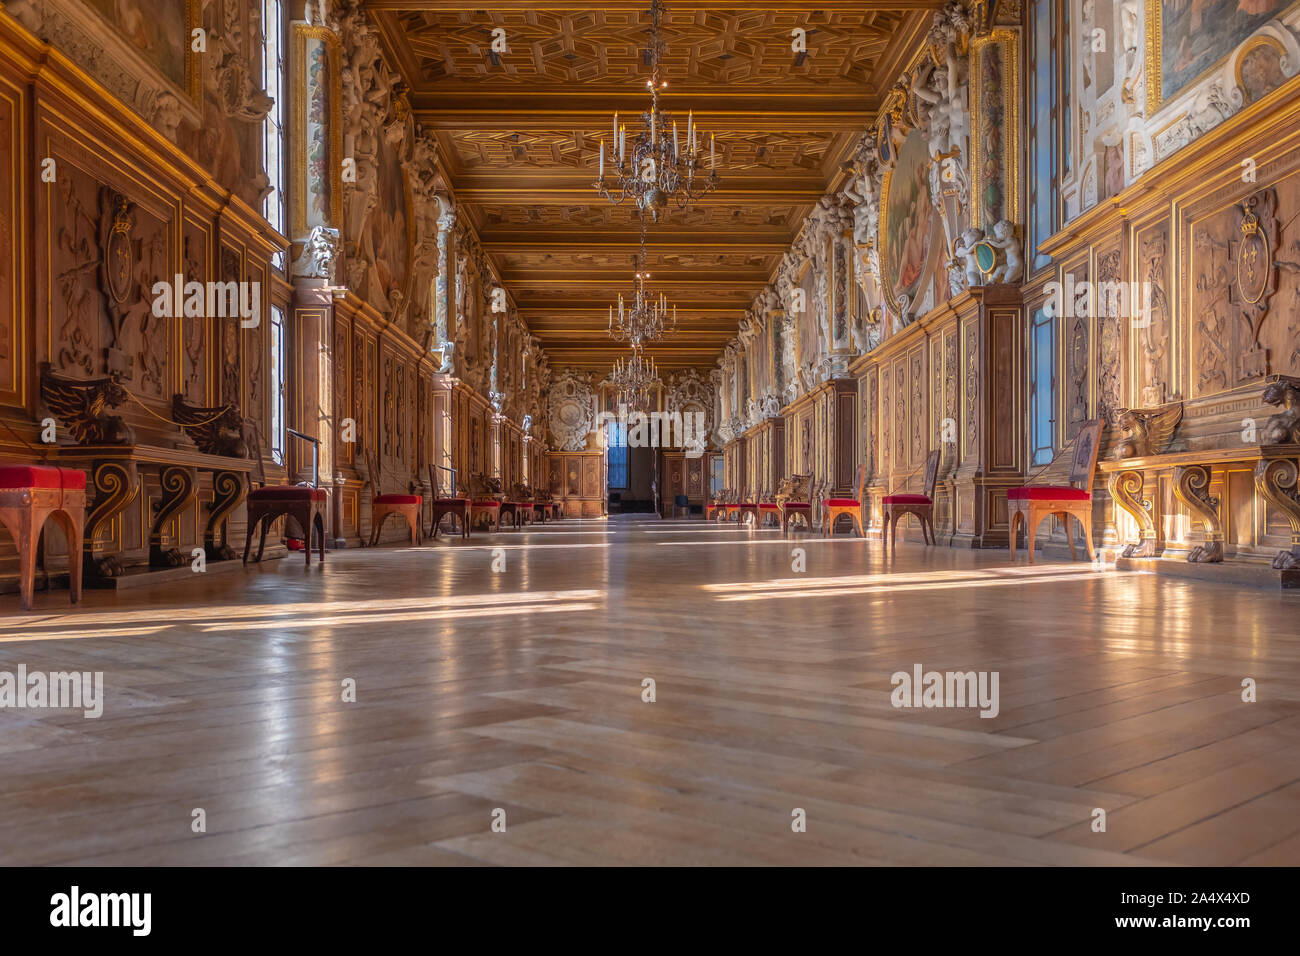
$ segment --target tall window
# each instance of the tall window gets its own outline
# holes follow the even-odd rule
[[[1030,150],[1030,175],[1028,181],[1031,247],[1028,251],[1031,271],[1050,264],[1051,258],[1038,249],[1058,229],[1058,168],[1057,135],[1060,123],[1058,111],[1055,17],[1056,0],[1038,0],[1033,6],[1028,72],[1030,87],[1028,134]]]
[[[287,235],[287,206],[285,194],[285,154],[284,125],[287,114],[284,75],[285,22],[281,0],[262,0],[263,54],[263,87],[275,101],[264,122],[264,146],[265,168],[271,190],[264,202],[263,213],[268,223],[282,235]],[[284,253],[276,256],[276,266],[282,270],[285,266]]]
[[[608,488],[615,490],[622,490],[628,488],[628,449],[626,443],[626,436],[620,424],[616,421],[607,423],[606,427],[608,472]]]
[[[286,333],[284,312],[277,306],[271,306],[271,333],[270,374],[271,402],[271,434],[270,438],[272,457],[277,464],[284,464],[287,439],[286,427],[287,421],[286,358]]]
[[[1033,465],[1042,465],[1052,461],[1056,440],[1055,402],[1056,390],[1055,374],[1056,337],[1057,321],[1041,308],[1034,311],[1030,322],[1031,374],[1030,391],[1031,461]]]

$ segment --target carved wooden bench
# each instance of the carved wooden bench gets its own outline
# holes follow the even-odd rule
[[[1129,434],[1118,443],[1114,458],[1098,466],[1108,477],[1108,490],[1117,507],[1132,517],[1138,528],[1138,540],[1127,543],[1120,556],[1128,558],[1154,558],[1166,551],[1165,522],[1160,494],[1146,494],[1167,479],[1175,497],[1203,527],[1203,542],[1190,549],[1186,559],[1193,563],[1222,563],[1225,557],[1223,501],[1211,491],[1237,466],[1253,466],[1254,492],[1284,515],[1291,532],[1290,548],[1279,553],[1272,562],[1273,568],[1290,572],[1300,567],[1300,379],[1276,374],[1266,381],[1263,400],[1279,409],[1256,433],[1259,441],[1221,448],[1166,450],[1183,413],[1181,402],[1152,409],[1122,409],[1116,423]]]
[[[1145,493],[1148,486],[1155,488],[1162,479],[1169,479],[1175,498],[1185,506],[1203,529],[1203,542],[1190,550],[1186,560],[1195,563],[1221,563],[1225,556],[1225,537],[1221,498],[1211,493],[1215,482],[1234,465],[1253,465],[1255,492],[1278,509],[1289,522],[1292,546],[1277,555],[1272,565],[1280,571],[1300,567],[1300,498],[1297,494],[1297,474],[1300,458],[1300,442],[1175,452],[1102,462],[1099,467],[1108,477],[1108,490],[1117,507],[1135,519],[1139,532],[1138,540],[1127,543],[1122,557],[1158,557],[1166,550],[1164,515],[1159,495]]]
[[[208,561],[230,560],[236,556],[228,541],[228,517],[246,497],[248,476],[260,463],[249,459],[250,436],[235,405],[207,408],[190,405],[178,395],[173,398],[170,421],[176,429],[176,444],[170,447],[137,442],[135,431],[110,410],[127,401],[128,393],[114,377],[80,381],[55,372],[48,363],[41,364],[41,399],[60,423],[62,433],[70,435],[77,444],[53,446],[52,453],[58,463],[86,471],[88,508],[81,540],[83,580],[90,586],[109,584],[126,571],[112,553],[97,551],[99,535],[141,494],[142,478],[156,472],[161,493],[149,521],[149,568],[156,569],[179,567],[188,561],[166,538],[166,525],[197,500],[200,472],[210,472],[213,492],[204,531],[204,545]]]

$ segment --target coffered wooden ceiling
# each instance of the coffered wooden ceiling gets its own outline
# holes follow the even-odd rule
[[[418,121],[435,132],[462,213],[473,223],[526,321],[543,343],[554,367],[569,365],[604,372],[626,348],[605,336],[609,305],[620,292],[629,295],[641,228],[633,205],[613,206],[593,190],[601,136],[607,136],[615,109],[631,118],[647,108],[649,0],[527,2],[498,0],[472,6],[461,0],[369,0],[391,54],[409,85]],[[720,189],[683,211],[674,207],[647,234],[652,287],[678,305],[679,332],[648,349],[663,369],[711,366],[754,295],[769,279],[817,198],[842,181],[841,166],[901,70],[923,40],[939,0],[825,0],[734,4],[668,0],[664,20],[663,107],[682,117],[693,109],[701,131],[716,134]],[[492,53],[492,30],[505,28],[508,52]],[[806,30],[807,54],[792,51],[792,30]]]

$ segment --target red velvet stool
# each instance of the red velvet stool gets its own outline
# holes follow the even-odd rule
[[[921,525],[924,540],[926,544],[938,544],[933,529],[934,496],[941,452],[934,450],[927,456],[924,479],[924,493],[897,493],[882,497],[882,528],[892,555],[896,550],[897,535],[896,527],[899,520],[908,513],[916,516]]]
[[[378,458],[373,450],[367,449],[365,453],[371,489],[371,531],[370,546],[378,545],[382,525],[389,515],[400,514],[408,524],[410,542],[413,546],[422,538],[423,532],[421,521],[423,498],[419,495],[381,492],[381,475]]]
[[[69,556],[70,598],[73,605],[80,600],[82,589],[82,571],[86,497],[86,475],[81,471],[50,466],[26,465],[0,465],[0,520],[13,536],[19,554],[21,609],[31,610],[38,545],[46,519],[53,516],[67,535]]]
[[[250,438],[255,474],[263,486],[249,492],[247,499],[247,534],[242,563],[247,564],[253,534],[260,523],[261,529],[257,562],[261,561],[270,525],[278,518],[284,516],[293,518],[303,530],[305,536],[304,549],[307,567],[311,562],[311,536],[314,530],[317,534],[320,562],[325,561],[325,514],[328,498],[326,490],[312,485],[291,485],[265,486],[266,477],[261,452],[262,446],[260,432],[252,425]],[[290,428],[285,428],[288,435],[313,444],[313,473],[315,485],[319,485],[319,440]]]

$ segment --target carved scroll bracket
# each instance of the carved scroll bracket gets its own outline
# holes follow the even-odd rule
[[[197,483],[196,469],[177,465],[170,465],[163,468],[160,475],[162,495],[156,504],[150,538],[150,566],[156,568],[168,568],[179,567],[186,563],[186,558],[178,548],[166,546],[165,526],[175,516],[186,508],[196,497]]]
[[[1187,558],[1190,563],[1221,563],[1224,558],[1224,535],[1219,514],[1220,498],[1209,495],[1210,469],[1201,465],[1189,465],[1177,469],[1174,484],[1174,495],[1205,525],[1204,543],[1192,549]]]
[[[125,570],[112,554],[96,558],[95,542],[99,532],[124,510],[135,498],[139,491],[135,462],[101,461],[94,465],[90,477],[95,493],[94,503],[86,519],[83,543],[85,559],[83,563],[83,580],[88,585],[95,585],[108,578],[121,576]]]
[[[1266,458],[1257,463],[1255,474],[1255,486],[1258,493],[1267,501],[1283,513],[1291,528],[1291,549],[1280,552],[1272,563],[1274,569],[1285,570],[1300,568],[1300,472],[1297,460],[1290,458]]]
[[[1112,473],[1108,481],[1108,491],[1115,503],[1136,520],[1140,531],[1139,540],[1126,545],[1122,553],[1122,557],[1157,557],[1164,551],[1164,542],[1159,540],[1157,528],[1152,512],[1154,503],[1142,498],[1144,480],[1141,471],[1126,470]]]
[[[230,560],[238,556],[228,542],[229,528],[227,518],[246,497],[246,486],[243,474],[237,471],[216,471],[213,477],[213,501],[207,506],[209,513],[205,531],[204,542],[207,559],[211,561]],[[221,543],[217,544],[218,532],[221,536]]]

